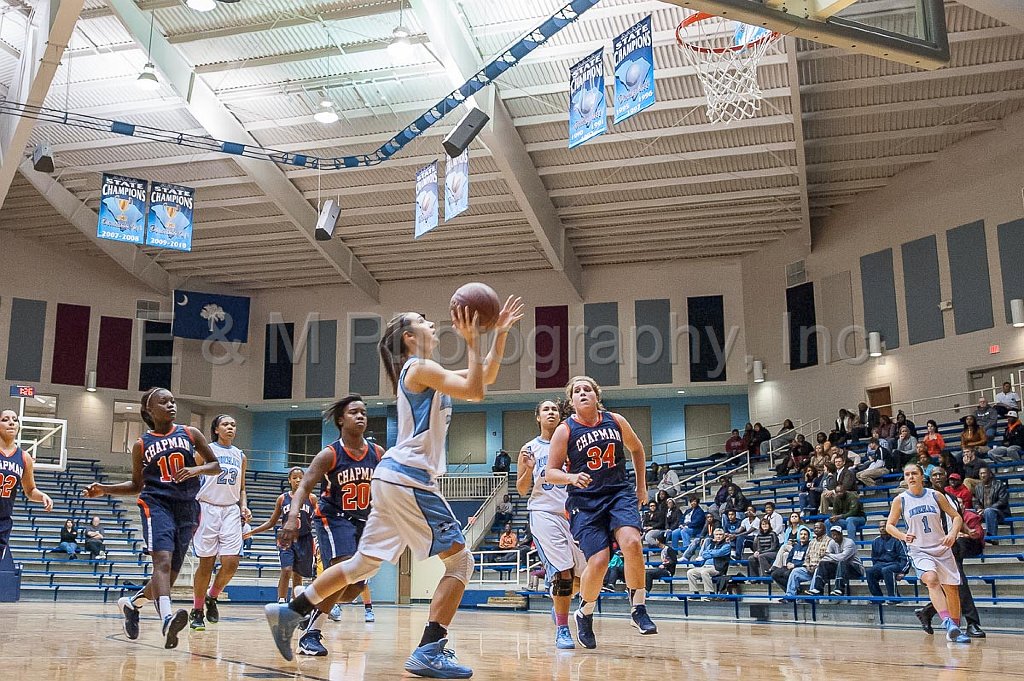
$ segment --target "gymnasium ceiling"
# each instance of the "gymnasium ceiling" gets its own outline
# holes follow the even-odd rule
[[[439,143],[459,115],[446,119],[380,167],[327,172],[240,162],[222,155],[58,125],[36,125],[30,144],[48,139],[57,157],[56,185],[18,173],[0,215],[0,229],[98,256],[135,247],[97,242],[77,206],[97,208],[101,171],[197,187],[193,253],[140,249],[173,285],[190,276],[242,290],[319,285],[349,280],[373,296],[379,283],[437,275],[468,275],[556,269],[578,285],[580,269],[603,265],[739,256],[795,231],[809,236],[811,223],[970,135],[998,128],[1000,120],[1024,106],[1024,33],[957,2],[946,2],[952,57],[950,67],[928,72],[804,41],[781,44],[761,65],[758,79],[767,96],[758,117],[724,127],[707,123],[700,84],[675,45],[674,30],[686,10],[657,1],[605,0],[498,81],[496,108],[508,111],[508,124],[471,148],[471,210],[416,242],[412,238],[415,169],[443,156]],[[200,14],[177,0],[87,0],[46,100],[46,107],[234,140],[223,130],[240,130],[267,147],[334,157],[373,150],[451,89],[459,65],[447,56],[467,47],[473,70],[563,5],[563,0],[411,0],[297,0],[244,0]],[[567,150],[567,68],[648,14],[653,14],[658,104],[576,150]],[[17,65],[32,0],[0,0],[0,85],[6,93]],[[311,242],[307,230],[319,198],[339,198],[343,209],[335,239],[326,247]],[[157,38],[170,44],[154,57],[162,83],[156,92],[142,92],[133,84],[144,64],[151,15]],[[171,86],[177,63],[215,95],[204,105],[186,102]],[[419,19],[440,2],[456,15],[456,37],[440,37]],[[408,57],[395,63],[386,47],[400,16],[415,43]],[[883,20],[906,0],[863,0],[853,7]],[[341,120],[325,126],[312,119],[323,93],[334,102]]]

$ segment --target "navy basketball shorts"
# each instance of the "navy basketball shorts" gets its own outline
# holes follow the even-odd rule
[[[334,560],[355,556],[365,523],[353,522],[343,517],[334,515],[322,515],[314,518],[313,522],[317,535],[321,558],[324,569],[330,566]]]
[[[0,561],[4,558],[9,546],[9,540],[13,525],[13,521],[11,517],[0,517]]]
[[[282,569],[291,568],[296,573],[305,578],[314,578],[314,554],[313,535],[311,533],[296,538],[288,549],[279,548],[280,565]]]
[[[143,537],[147,551],[151,554],[158,551],[163,551],[172,553],[171,567],[173,571],[179,571],[183,563],[198,524],[200,509],[199,502],[194,500],[174,501],[141,495],[137,501],[142,517]]]
[[[614,532],[623,527],[635,527],[638,531],[642,528],[638,502],[634,488],[629,487],[620,487],[603,494],[570,494],[567,503],[567,509],[570,515],[570,529],[582,552],[587,559],[610,547],[614,541]]]

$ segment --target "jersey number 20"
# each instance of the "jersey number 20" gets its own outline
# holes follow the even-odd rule
[[[598,470],[604,467],[611,468],[615,467],[616,463],[615,458],[615,443],[609,443],[603,452],[599,447],[592,447],[587,450],[587,455],[588,459],[587,466],[590,470]]]
[[[344,511],[361,511],[370,508],[370,487],[369,483],[363,482],[358,483],[348,483],[342,487],[341,504]]]

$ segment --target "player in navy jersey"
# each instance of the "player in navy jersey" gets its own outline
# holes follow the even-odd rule
[[[303,578],[314,578],[314,544],[312,523],[317,504],[314,494],[307,494],[303,499],[296,494],[303,477],[304,470],[295,466],[289,471],[288,480],[291,492],[279,494],[271,516],[266,522],[244,535],[245,539],[271,528],[282,518],[287,519],[294,504],[298,509],[299,524],[295,539],[287,549],[278,545],[281,570],[278,586],[278,602],[285,603],[290,594],[288,586],[301,586]],[[297,499],[302,499],[302,503],[297,503]]]
[[[367,424],[367,414],[364,400],[359,394],[351,394],[329,406],[324,413],[324,419],[334,424],[340,432],[340,438],[319,452],[310,464],[296,493],[300,496],[307,494],[319,480],[321,488],[314,525],[320,549],[321,558],[325,569],[355,555],[371,506],[370,482],[384,450],[376,444],[367,442],[364,437]],[[320,656],[328,653],[323,644],[320,630],[315,627],[321,613],[336,613],[335,618],[340,618],[340,604],[349,602],[363,592],[365,620],[373,622],[372,601],[365,581],[360,581],[325,599],[313,612],[299,646],[300,654]],[[298,509],[293,509],[284,524],[281,534],[291,537],[299,528]]]
[[[144,604],[155,600],[162,622],[166,648],[176,648],[179,633],[188,623],[188,612],[183,609],[172,612],[170,592],[180,570],[198,522],[199,506],[196,496],[200,488],[200,476],[220,474],[220,465],[201,431],[193,427],[174,424],[176,401],[169,389],[153,388],[143,394],[141,401],[141,416],[150,428],[132,447],[132,480],[114,484],[93,483],[84,490],[83,495],[90,498],[106,495],[137,496],[142,518],[144,540],[153,562],[153,575],[145,587],[132,597],[123,597],[117,602],[124,616],[124,629],[129,640],[139,637],[139,610]]]
[[[34,459],[15,443],[20,427],[20,420],[17,413],[12,410],[3,410],[0,414],[0,566],[6,561],[9,542],[9,538],[13,525],[12,519],[15,501],[17,497],[17,486],[20,484],[27,498],[42,505],[47,512],[52,511],[53,503],[50,497],[36,487],[33,472]]]
[[[581,603],[575,614],[578,640],[583,647],[596,648],[596,639],[593,632],[593,614],[607,568],[612,543],[617,542],[623,554],[625,577],[631,600],[633,625],[643,634],[657,634],[657,629],[646,612],[645,565],[641,541],[641,522],[638,500],[647,500],[644,447],[626,419],[602,408],[600,386],[591,378],[579,375],[569,381],[565,391],[574,413],[556,428],[551,440],[546,478],[550,484],[570,484],[566,506],[570,516],[570,528],[587,560],[580,589]],[[625,450],[629,450],[635,473],[635,484],[630,483],[627,476]],[[568,460],[568,472],[562,469]]]

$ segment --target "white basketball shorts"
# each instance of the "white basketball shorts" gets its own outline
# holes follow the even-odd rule
[[[193,537],[193,550],[199,558],[217,556],[240,555],[242,551],[242,525],[239,505],[221,506],[201,503],[200,518],[198,527]]]

